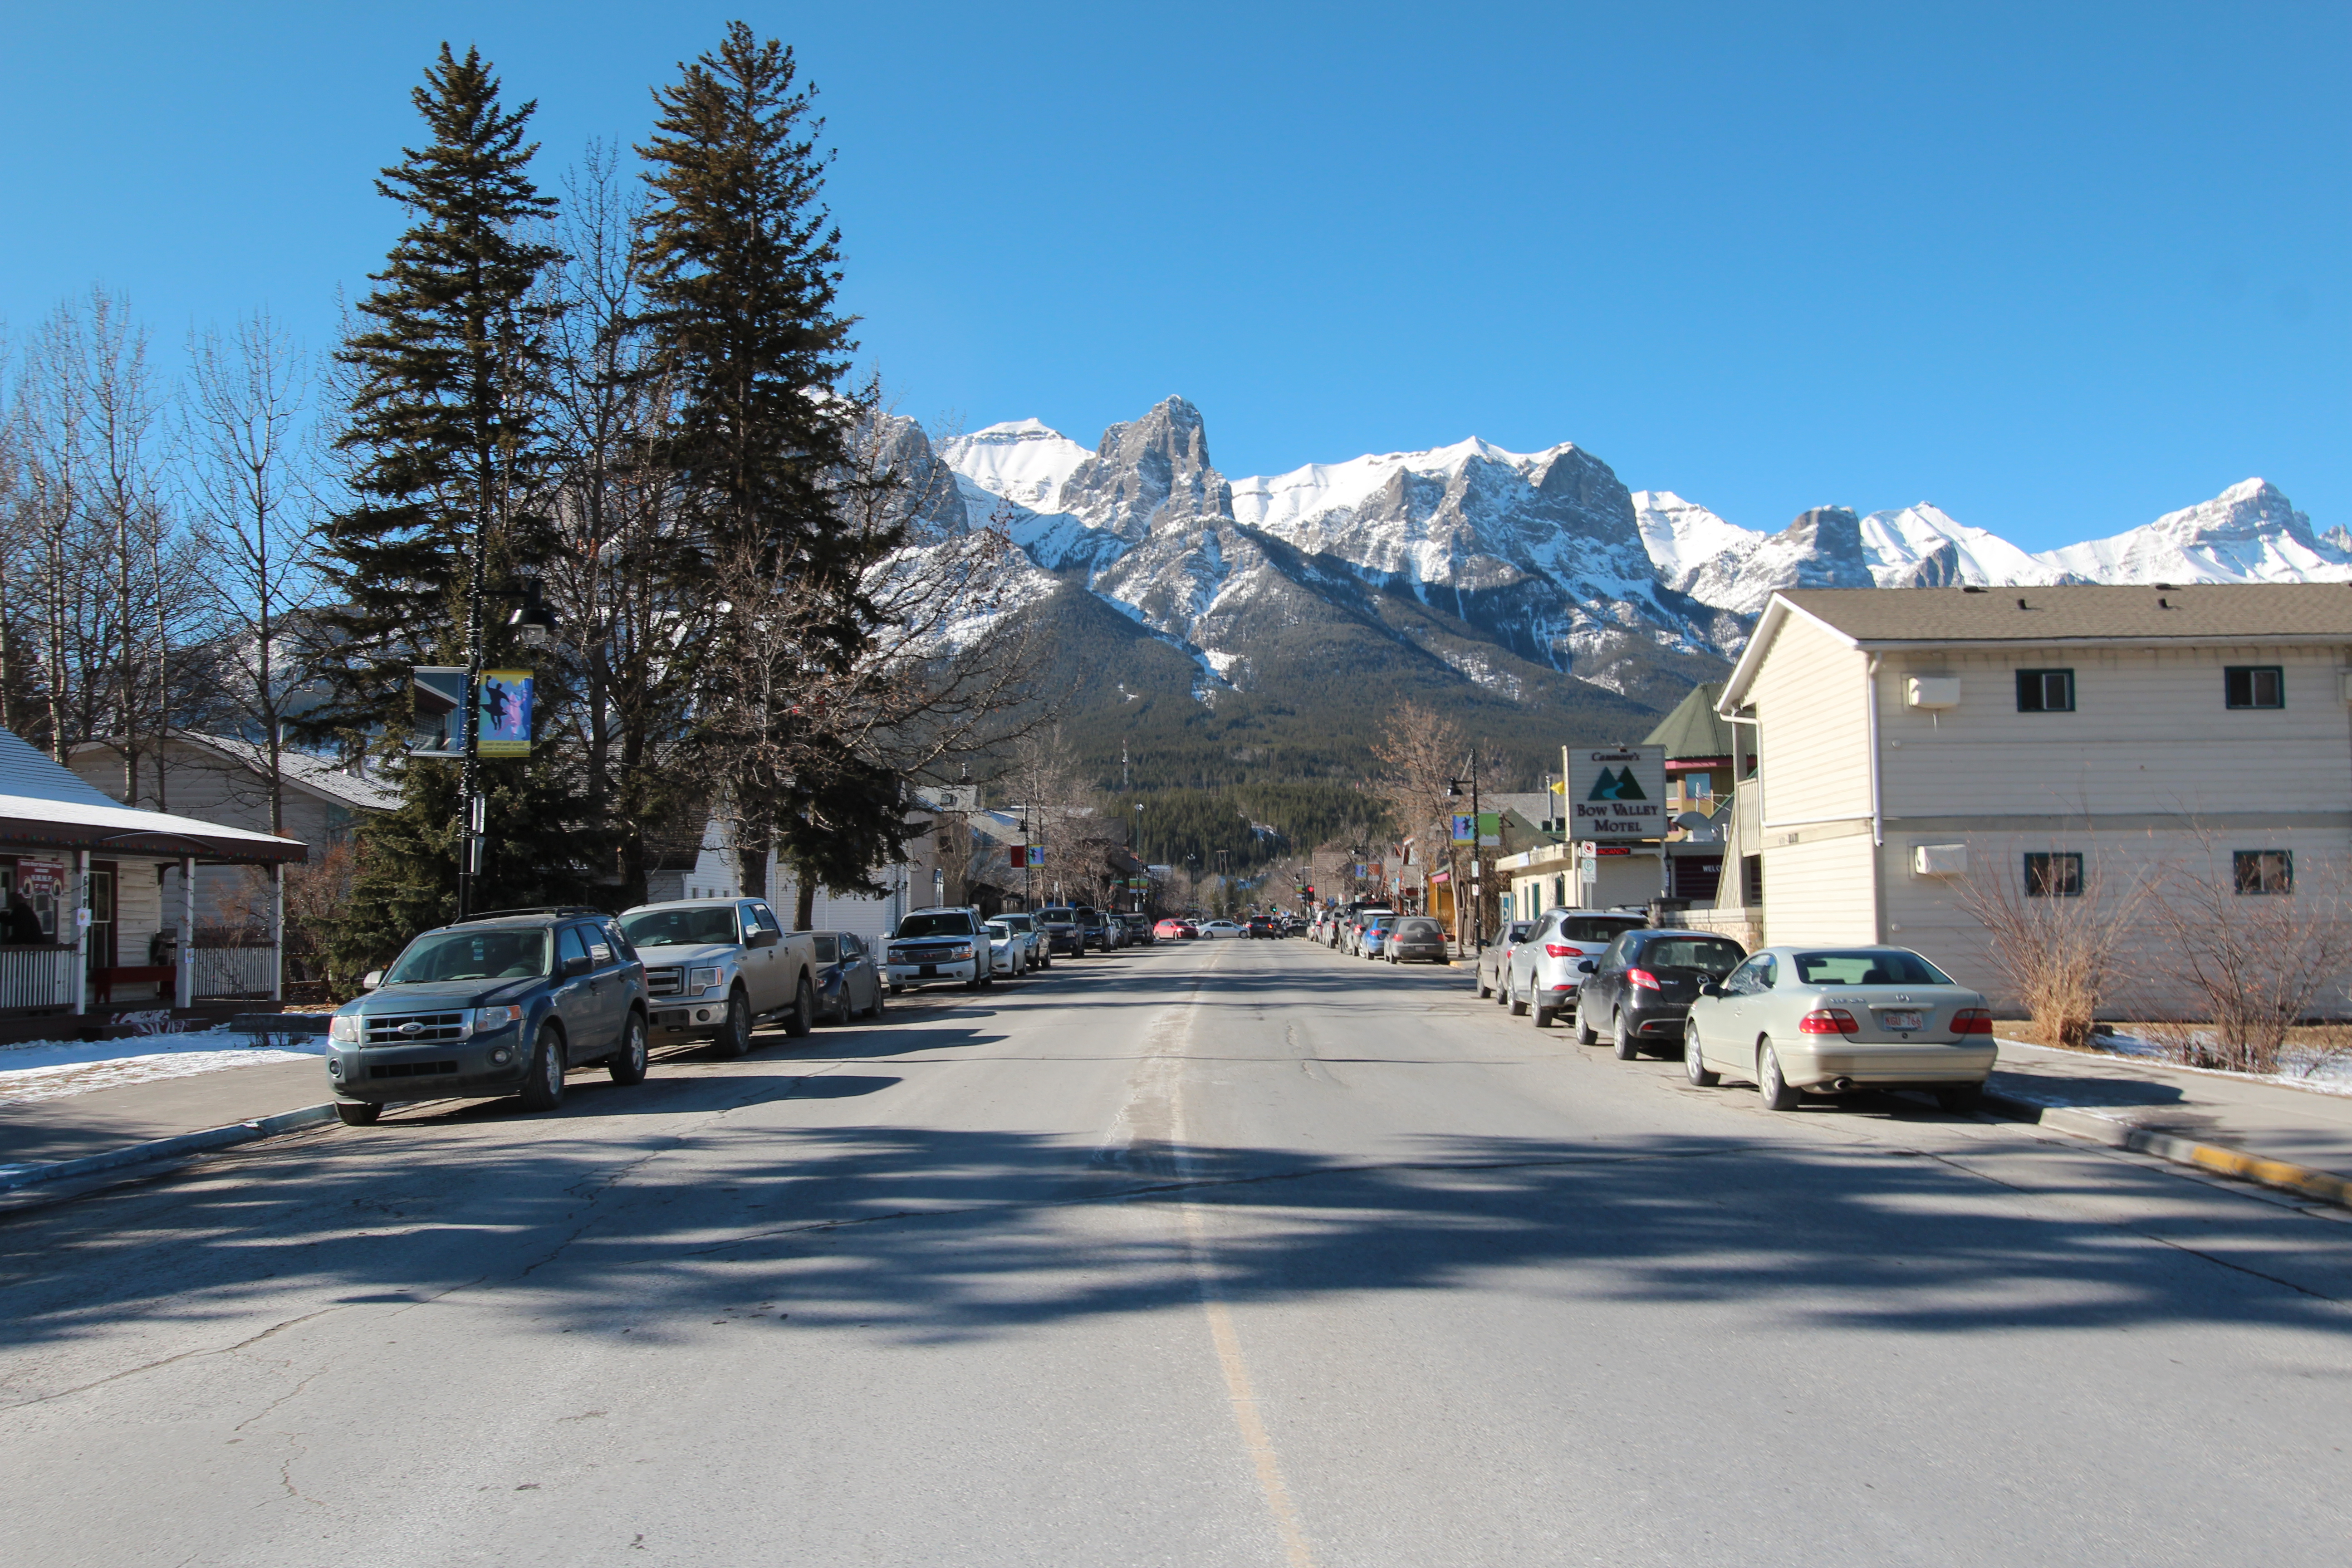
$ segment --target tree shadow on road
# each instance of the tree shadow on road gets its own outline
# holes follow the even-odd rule
[[[2279,1279],[2318,1276],[2286,1227],[2317,1222],[2135,1167],[2105,1165],[2084,1191],[2136,1183],[2179,1208],[2181,1235],[2159,1240],[2038,1196],[2032,1202],[1934,1156],[1735,1136],[1426,1139],[1404,1158],[1358,1164],[1297,1147],[1100,1145],[1042,1132],[950,1131],[884,1121],[896,1078],[794,1076],[771,1064],[764,1073],[678,1080],[665,1110],[705,1112],[663,1127],[586,1113],[526,1143],[424,1126],[330,1134],[313,1152],[264,1158],[0,1224],[1,1343],[26,1346],[145,1316],[248,1321],[247,1303],[297,1288],[332,1303],[426,1300],[455,1291],[550,1331],[665,1328],[772,1302],[799,1329],[871,1324],[924,1341],[965,1339],[1167,1307],[1198,1289],[1179,1205],[1201,1208],[1220,1290],[1234,1301],[1300,1300],[1364,1291],[1444,1291],[1499,1279],[1564,1297],[1622,1302],[1736,1302],[1751,1312],[1853,1332],[2107,1331],[2150,1323],[2269,1324],[2347,1331],[2342,1306]],[[832,1099],[838,1125],[787,1126],[737,1113],[782,1099]]]

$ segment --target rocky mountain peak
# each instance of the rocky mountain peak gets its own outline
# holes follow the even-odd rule
[[[1181,396],[1171,396],[1136,420],[1112,425],[1106,430],[1093,456],[1078,466],[1060,487],[1059,506],[1092,527],[1130,542],[1140,542],[1158,526],[1178,526],[1232,517],[1232,489],[1211,465],[1201,412]]]

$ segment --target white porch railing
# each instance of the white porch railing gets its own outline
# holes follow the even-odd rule
[[[265,946],[195,947],[191,953],[194,998],[250,996],[264,997],[271,994],[275,949]]]
[[[70,946],[0,946],[0,1009],[53,1007],[70,1007],[75,1000],[76,952]]]

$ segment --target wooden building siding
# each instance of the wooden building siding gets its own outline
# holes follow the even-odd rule
[[[1791,836],[1767,831],[1763,859],[1762,929],[1769,943],[1853,943],[1877,941],[1872,843],[1865,832],[1807,837],[1800,833],[1794,845],[1779,841]]]
[[[1759,722],[1763,826],[1769,844],[1772,824],[1869,814],[1866,659],[1801,616],[1792,616],[1780,628],[1752,690],[1750,699]]]
[[[2182,816],[2213,812],[2338,813],[2352,809],[2352,709],[2343,699],[2339,672],[2348,662],[2335,647],[2257,650],[2060,647],[1995,654],[1895,653],[1886,656],[1879,679],[1883,807],[1888,817],[2017,815]],[[2276,710],[2230,710],[2223,701],[2223,667],[2250,664],[2281,666],[2286,706]],[[2074,712],[2017,712],[2015,672],[2048,667],[2074,670],[2077,706]],[[1935,714],[1904,706],[1906,677],[1955,676],[1961,687],[1959,706]]]

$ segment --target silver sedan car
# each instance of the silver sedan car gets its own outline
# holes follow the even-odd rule
[[[1990,1013],[1981,994],[1957,984],[1918,953],[1896,947],[1778,947],[1756,952],[1719,984],[1706,985],[1691,1006],[1685,1031],[1685,1060],[1690,1081],[1704,1088],[1727,1076],[1755,1082],[1769,1110],[1793,1110],[1805,1091],[1837,1093],[1862,1088],[1931,1089],[1944,1110],[1972,1110],[1997,1056]]]

